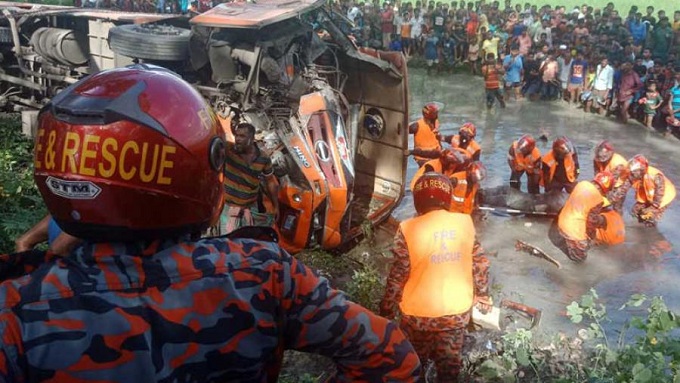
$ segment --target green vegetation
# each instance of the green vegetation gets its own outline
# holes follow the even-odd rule
[[[0,253],[6,253],[14,250],[14,240],[25,231],[31,227],[46,215],[46,210],[33,179],[33,141],[22,135],[20,127],[21,122],[17,118],[3,117],[0,120]]]

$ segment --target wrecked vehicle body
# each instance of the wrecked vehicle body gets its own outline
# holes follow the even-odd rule
[[[222,124],[227,140],[232,139],[231,125],[243,121],[251,122],[258,130],[256,137],[262,150],[271,156],[280,185],[279,198],[280,211],[278,225],[282,245],[293,253],[307,247],[335,248],[361,235],[365,224],[375,225],[387,218],[400,201],[404,190],[407,141],[408,96],[406,64],[401,53],[358,49],[334,23],[323,1],[272,1],[225,3],[191,19],[170,15],[151,15],[88,10],[68,7],[9,8],[8,4],[0,27],[12,34],[12,38],[1,40],[3,59],[0,81],[6,106],[32,114],[62,89],[90,73],[138,62],[165,66],[180,74],[209,100],[215,112],[214,118]]]

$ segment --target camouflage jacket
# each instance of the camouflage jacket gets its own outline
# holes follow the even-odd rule
[[[158,241],[147,244],[82,244],[68,257],[49,260],[27,275],[3,282],[0,286],[0,382],[257,382],[276,381],[284,348],[317,353],[333,358],[338,370],[331,380],[339,382],[415,381],[420,371],[419,361],[411,346],[396,325],[347,300],[344,295],[273,243],[215,238],[196,241]]]

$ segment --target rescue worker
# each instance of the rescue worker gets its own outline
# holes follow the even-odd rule
[[[470,163],[470,158],[465,151],[461,151],[449,149],[446,149],[442,151],[440,158],[434,159],[427,162],[417,170],[412,179],[410,186],[411,190],[413,190],[418,179],[424,174],[428,172],[437,172],[451,178],[455,173],[466,170]]]
[[[441,136],[439,132],[439,122],[438,118],[439,108],[435,103],[428,103],[423,107],[422,112],[423,117],[419,120],[409,126],[409,133],[414,135],[414,148],[411,152],[420,168],[429,160],[439,158],[441,154],[442,148],[440,141]]]
[[[220,219],[220,234],[224,235],[244,226],[273,226],[277,220],[279,211],[278,192],[278,182],[274,174],[271,159],[261,152],[255,141],[255,127],[248,123],[240,123],[233,129],[234,143],[226,142],[226,158],[224,170],[224,181],[225,203]],[[273,212],[267,212],[263,204],[262,187],[264,181],[264,189],[273,208]]]
[[[572,191],[576,185],[578,176],[580,173],[580,168],[577,154],[570,140],[566,136],[562,136],[553,141],[552,150],[542,157],[542,182],[545,192],[560,191],[563,189],[568,193]]]
[[[627,193],[631,185],[628,179],[628,161],[622,156],[615,152],[613,145],[607,140],[604,140],[596,146],[593,164],[594,174],[605,171],[612,173],[615,182],[613,187],[607,198],[617,212],[621,213],[624,201]]]
[[[622,216],[611,209],[605,210],[605,206],[609,204],[606,198],[614,183],[614,177],[609,171],[597,173],[592,181],[582,181],[577,184],[566,202],[557,219],[557,225],[564,242],[560,247],[573,262],[583,262],[587,257],[587,252],[593,242],[611,245],[621,243],[625,240],[625,230]]]
[[[508,153],[508,164],[511,170],[510,186],[518,190],[521,188],[521,176],[526,173],[528,190],[530,194],[540,194],[541,164],[541,156],[540,151],[536,146],[536,142],[532,135],[525,134],[511,144]]]
[[[482,180],[486,177],[487,169],[480,161],[474,161],[466,169],[455,173],[450,178],[453,187],[452,202],[449,211],[467,214],[471,214],[477,206],[476,199]]]
[[[628,166],[633,189],[636,195],[636,202],[632,209],[633,216],[637,218],[639,222],[648,227],[654,227],[662,217],[665,211],[676,195],[676,189],[672,182],[659,170],[649,165],[648,160],[642,155],[638,154],[629,161]]]
[[[35,159],[35,181],[50,213],[64,231],[84,240],[68,257],[47,261],[31,274],[0,283],[0,382],[51,381],[59,382],[173,382],[202,381],[257,382],[276,381],[285,348],[328,355],[337,364],[337,381],[415,381],[420,372],[418,357],[398,326],[352,302],[273,242],[243,238],[196,238],[219,218],[224,196],[222,181],[225,147],[217,119],[200,117],[214,114],[204,99],[194,88],[171,71],[145,63],[93,74],[58,94],[39,114]],[[62,187],[58,195],[45,183],[48,178],[53,188],[78,182],[79,190]],[[74,113],[87,109],[87,118]]]
[[[467,122],[462,125],[459,130],[459,134],[455,135],[448,135],[443,137],[443,141],[449,143],[454,148],[458,148],[464,150],[469,153],[472,161],[479,161],[481,156],[481,148],[475,140],[476,134],[476,127],[473,123]]]
[[[418,215],[401,223],[395,237],[395,243],[392,250],[395,259],[390,271],[385,294],[380,306],[380,314],[388,318],[394,318],[398,310],[401,314],[401,326],[417,352],[423,365],[429,360],[435,361],[438,382],[456,382],[460,372],[462,363],[461,355],[466,327],[470,320],[471,310],[474,304],[483,312],[489,310],[491,303],[488,293],[488,260],[483,254],[482,248],[475,240],[475,229],[470,215],[447,211],[451,198],[453,188],[448,178],[440,174],[431,172],[418,179],[414,192],[414,204]]]

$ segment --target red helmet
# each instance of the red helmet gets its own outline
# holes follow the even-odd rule
[[[614,184],[614,177],[611,172],[607,171],[602,171],[595,175],[593,182],[598,185],[605,195],[610,192]]]
[[[423,107],[422,112],[423,117],[428,120],[435,120],[438,118],[439,108],[435,103],[428,103]]]
[[[573,153],[573,146],[569,139],[565,136],[561,136],[553,142],[552,149],[554,153],[557,158],[562,158],[568,154]]]
[[[430,211],[440,209],[446,209],[450,206],[453,188],[450,180],[445,176],[436,172],[427,172],[417,180],[413,190],[413,195],[415,208],[418,214],[424,214]]]
[[[444,165],[448,167],[453,167],[464,166],[468,162],[470,157],[466,152],[462,150],[452,149],[448,149],[443,150],[441,158]]]
[[[649,165],[648,161],[645,156],[638,154],[629,160],[628,167],[629,173],[633,179],[637,179],[641,178],[647,171]]]
[[[222,173],[225,156],[225,143],[220,137],[220,125],[212,109],[195,89],[171,71],[151,65],[140,64],[122,68],[104,71],[88,77],[59,93],[39,114],[35,151],[35,180],[49,211],[64,231],[78,237],[94,241],[126,241],[138,239],[156,239],[200,232],[217,220],[223,200]]]
[[[595,161],[603,163],[610,161],[614,153],[614,149],[612,144],[608,140],[604,140],[598,144],[595,149]]]
[[[467,122],[460,127],[459,132],[460,136],[465,136],[470,139],[474,139],[476,136],[476,127],[473,123]]]
[[[526,156],[527,155],[528,155],[534,150],[536,143],[536,142],[532,135],[526,134],[522,136],[521,136],[517,142],[517,148],[519,152]]]
[[[487,170],[481,161],[476,161],[469,165],[468,173],[470,180],[473,184],[480,184],[482,180],[486,178]]]

